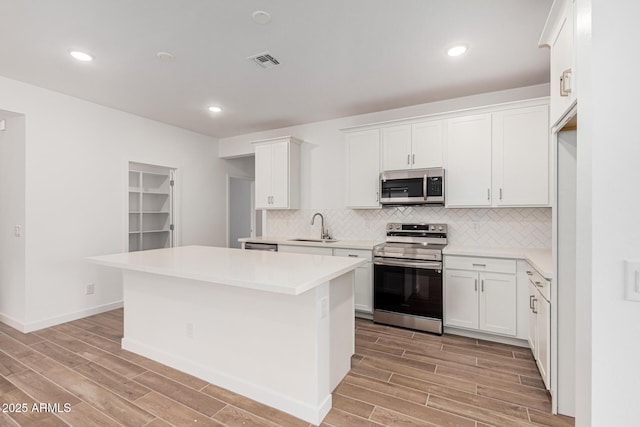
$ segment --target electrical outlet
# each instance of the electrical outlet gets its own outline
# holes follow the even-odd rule
[[[95,290],[95,285],[96,284],[90,283],[86,285],[86,295],[89,295],[94,294]]]
[[[21,225],[15,225],[14,228],[14,236],[17,237],[21,237],[22,228]]]
[[[189,321],[186,325],[186,337],[189,339],[193,339],[194,337],[194,324],[190,322]]]

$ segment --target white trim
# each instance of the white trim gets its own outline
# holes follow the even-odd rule
[[[195,376],[208,382],[227,389],[267,405],[283,411],[318,426],[332,407],[332,398],[331,393],[316,407],[304,403],[245,380],[231,376],[210,366],[205,366],[183,358],[169,354],[159,349],[129,338],[123,338],[121,342],[124,349]]]
[[[550,97],[541,97],[524,100],[521,100],[461,109],[405,118],[354,126],[340,129],[343,132],[348,132],[379,128],[391,126],[395,126],[401,124],[412,124],[432,120],[437,120],[458,117],[463,115],[485,113],[490,113],[518,107],[526,107],[540,105],[549,105]]]
[[[123,300],[98,306],[45,319],[27,323],[23,323],[0,312],[0,322],[4,323],[21,332],[27,333],[79,319],[109,311],[123,307]]]

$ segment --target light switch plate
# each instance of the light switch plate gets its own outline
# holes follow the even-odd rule
[[[624,260],[625,268],[625,299],[631,301],[635,301],[640,302],[640,261],[634,261]]]

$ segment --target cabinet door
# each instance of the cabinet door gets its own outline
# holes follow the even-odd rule
[[[382,157],[383,171],[406,169],[411,169],[411,125],[404,125],[385,128],[382,129]]]
[[[446,179],[445,183],[446,189],[446,202],[448,207],[463,206],[491,206],[491,113],[483,114],[455,118],[447,120],[447,150]]]
[[[355,269],[355,275],[354,291],[355,309],[356,310],[368,313],[373,313],[373,293],[372,270],[372,263],[366,263],[366,264]]]
[[[272,154],[272,166],[271,170],[272,182],[271,194],[272,198],[271,208],[289,208],[289,142],[279,142],[271,144]]]
[[[272,178],[271,174],[272,158],[272,151],[270,145],[257,145],[255,148],[255,199],[256,209],[267,209],[271,207],[270,203]]]
[[[541,205],[545,206],[549,204],[549,136],[548,109],[546,105],[537,106],[497,112],[492,116],[493,140],[492,150],[493,156],[493,205],[510,206]]]
[[[380,147],[380,131],[376,129],[372,130],[350,133],[346,135],[346,153],[347,197],[346,206],[353,208],[380,208],[379,199]]]
[[[480,273],[479,314],[479,330],[507,335],[515,336],[517,331],[517,324],[516,275],[492,273]]]
[[[478,273],[459,270],[451,270],[447,269],[445,276],[445,325],[476,329],[478,328]]]
[[[537,301],[538,297],[538,293],[534,285],[530,281],[528,286],[529,304],[529,317],[528,315],[529,327],[528,341],[535,360],[539,359],[538,358],[537,333],[537,312],[536,306],[540,306]]]
[[[370,261],[372,260],[372,251],[347,249],[338,248],[333,250],[333,255],[341,257],[355,257],[368,260],[369,262],[357,268],[355,272],[354,294],[355,310],[371,314],[373,311],[373,285],[372,274],[373,265]]]
[[[549,388],[549,378],[550,356],[550,303],[543,298],[538,293],[538,300],[536,304],[537,314],[537,321],[536,325],[537,333],[537,353],[538,351],[537,363],[541,376],[548,390]]]
[[[560,21],[557,25],[558,30],[556,36],[552,41],[550,47],[550,68],[551,72],[550,81],[551,105],[550,115],[552,124],[555,124],[566,112],[576,98],[575,85],[576,79],[573,61],[574,29],[574,17],[573,2],[570,0],[565,0],[564,12],[561,16]],[[571,92],[565,96],[561,95],[561,78],[565,70],[571,70],[571,75],[570,82],[566,82],[565,86],[571,86]]]
[[[412,125],[412,168],[420,168],[443,167],[443,121],[431,121]]]

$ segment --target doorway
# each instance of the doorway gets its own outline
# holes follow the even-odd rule
[[[228,196],[228,227],[227,246],[230,248],[241,248],[241,244],[237,239],[245,237],[255,237],[256,223],[256,215],[254,197],[254,178],[229,176],[227,192]]]

